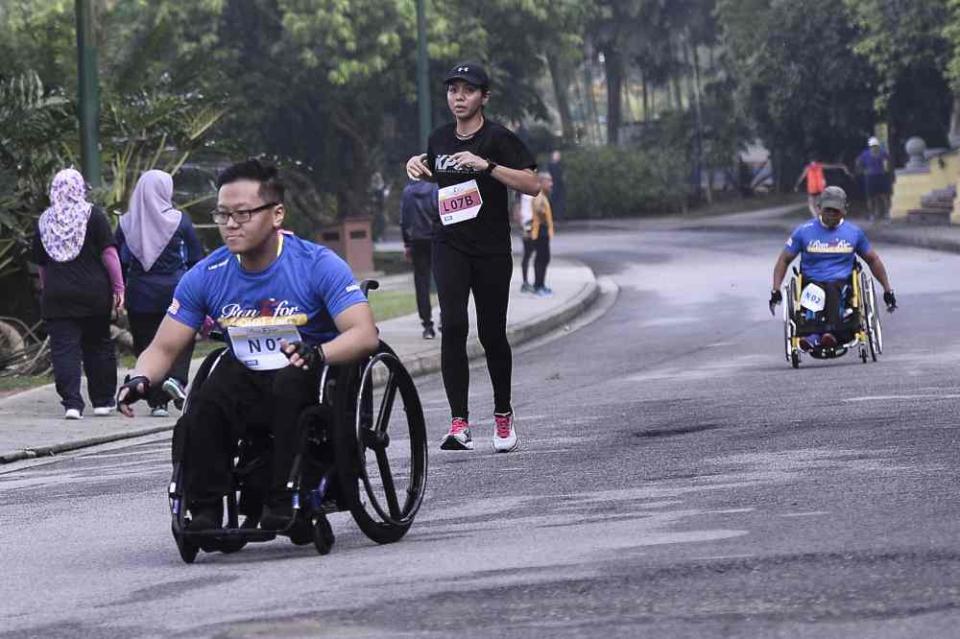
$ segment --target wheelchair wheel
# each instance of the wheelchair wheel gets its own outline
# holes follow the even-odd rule
[[[320,555],[325,555],[330,553],[335,540],[334,534],[331,526],[325,514],[321,513],[317,517],[312,528],[312,537],[315,547]]]
[[[879,317],[877,312],[875,288],[873,280],[862,270],[860,274],[861,282],[862,311],[861,316],[862,328],[865,334],[868,347],[872,361],[876,362],[878,355],[882,353],[882,335]]]
[[[361,366],[349,368],[348,383],[340,387],[335,400],[338,424],[334,438],[339,485],[342,497],[359,527],[372,540],[378,543],[390,543],[399,540],[408,530],[420,506],[425,492],[427,469],[427,443],[423,411],[413,380],[390,347],[381,342],[379,350]],[[394,404],[399,395],[402,411],[396,411]],[[377,388],[374,381],[383,381]]]
[[[200,549],[198,545],[185,539],[184,536],[178,533],[174,525],[172,528],[173,535],[181,558],[184,562],[189,564],[194,563]]]

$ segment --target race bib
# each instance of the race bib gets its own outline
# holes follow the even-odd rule
[[[826,296],[825,292],[820,286],[811,283],[805,286],[801,294],[801,298],[800,303],[801,307],[805,308],[814,312],[821,312],[825,307],[825,300]]]
[[[482,200],[476,180],[467,181],[439,189],[438,196],[439,213],[443,224],[447,226],[476,218],[482,206]]]
[[[281,349],[280,340],[282,339],[289,343],[302,341],[296,326],[288,324],[262,326],[230,326],[227,330],[235,357],[248,368],[259,371],[268,370],[274,370],[286,367],[290,362]]]

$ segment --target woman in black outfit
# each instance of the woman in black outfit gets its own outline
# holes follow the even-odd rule
[[[68,420],[81,419],[85,405],[81,395],[81,370],[87,374],[89,396],[96,415],[109,415],[113,409],[117,378],[116,352],[110,333],[111,311],[123,305],[124,287],[112,231],[104,213],[86,200],[86,185],[82,175],[76,169],[61,170],[53,179],[50,192],[50,206],[39,218],[33,243],[33,260],[39,266],[42,313],[50,342],[56,389]]]
[[[468,420],[469,367],[466,348],[469,325],[466,308],[471,291],[475,299],[479,339],[484,348],[494,393],[494,449],[499,452],[513,451],[519,444],[511,401],[512,352],[506,336],[506,320],[513,263],[511,251],[508,188],[535,196],[540,190],[534,157],[517,136],[501,125],[485,119],[483,109],[489,99],[489,78],[482,65],[466,62],[455,66],[445,78],[448,105],[456,120],[435,130],[429,138],[427,153],[412,157],[406,165],[409,178],[438,181],[440,216],[435,222],[433,252],[434,274],[438,292],[442,326],[441,361],[444,384],[452,415],[451,428],[440,444],[443,450],[473,450]]]

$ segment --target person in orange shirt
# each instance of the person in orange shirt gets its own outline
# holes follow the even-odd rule
[[[546,271],[550,260],[550,241],[554,235],[554,228],[552,210],[549,197],[553,187],[553,178],[549,172],[540,172],[541,191],[534,199],[532,203],[532,224],[530,235],[536,255],[534,262],[534,271],[535,277],[533,293],[538,296],[545,297],[552,295],[552,290],[545,286]]]
[[[824,171],[826,169],[838,169],[843,170],[846,174],[852,178],[852,174],[844,164],[836,163],[834,164],[822,163],[815,157],[805,167],[795,184],[794,190],[799,190],[799,186],[802,181],[806,180],[807,185],[808,203],[808,208],[813,218],[817,218],[819,214],[818,202],[820,195],[827,186]]]

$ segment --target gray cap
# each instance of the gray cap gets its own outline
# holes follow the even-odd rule
[[[846,212],[847,200],[846,193],[841,187],[835,186],[828,186],[822,192],[819,199],[819,206],[820,210],[828,208],[835,209]]]

